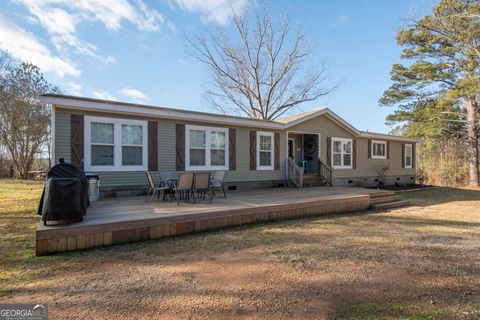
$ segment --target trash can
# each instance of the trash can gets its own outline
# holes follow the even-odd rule
[[[89,200],[92,201],[97,201],[99,198],[100,179],[99,175],[95,174],[86,174],[86,176],[88,180],[88,188]]]

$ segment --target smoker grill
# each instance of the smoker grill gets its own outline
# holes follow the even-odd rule
[[[39,205],[38,214],[42,216],[42,220],[46,226],[47,221],[61,221],[66,223],[70,223],[74,221],[82,221],[89,205],[88,190],[88,181],[84,173],[71,164],[65,163],[61,158],[60,163],[51,168],[48,173],[46,182]]]

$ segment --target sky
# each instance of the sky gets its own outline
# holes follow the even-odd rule
[[[247,0],[86,0],[1,0],[0,5],[0,49],[8,52],[16,59],[33,63],[40,67],[48,81],[60,87],[66,94],[209,112],[216,112],[205,99],[205,92],[208,88],[208,68],[191,57],[185,38],[194,33],[220,29],[229,34],[233,32],[230,20],[232,6],[238,12],[249,10],[256,3]],[[309,64],[326,63],[329,68],[325,88],[340,84],[334,92],[316,101],[302,105],[301,110],[307,111],[320,107],[328,107],[358,129],[386,133],[392,129],[385,124],[385,118],[394,108],[378,106],[378,100],[391,83],[389,74],[393,63],[400,63],[401,48],[396,44],[395,37],[410,13],[425,14],[435,4],[435,0],[327,0],[310,1],[278,0],[269,3],[272,16],[277,18],[284,12],[288,12],[295,23],[301,23],[307,31],[307,37],[313,49]]]

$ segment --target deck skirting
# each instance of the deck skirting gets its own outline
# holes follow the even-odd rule
[[[289,204],[261,205],[255,207],[184,214],[182,215],[116,222],[93,225],[73,225],[66,227],[55,227],[36,231],[36,256],[68,251],[81,250],[112,245],[181,235],[249,224],[276,220],[300,218],[304,217],[335,213],[343,213],[368,209],[370,204],[370,197],[366,195],[349,195],[320,200],[299,202]]]

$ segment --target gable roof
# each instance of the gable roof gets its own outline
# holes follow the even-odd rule
[[[360,136],[360,132],[354,127],[347,122],[342,118],[328,108],[320,108],[301,114],[295,116],[278,119],[276,121],[283,123],[287,129],[294,126],[304,122],[322,115],[327,117],[336,123],[344,129],[352,134],[356,136]]]
[[[58,105],[71,109],[101,112],[107,112],[139,116],[156,117],[170,119],[240,126],[278,130],[285,130],[301,123],[320,116],[325,116],[349,132],[354,136],[366,138],[395,140],[399,141],[414,142],[418,141],[417,139],[365,131],[360,131],[346,121],[328,108],[321,108],[293,116],[281,118],[274,120],[265,120],[211,113],[178,109],[147,105],[91,98],[54,94],[47,94],[39,97],[40,101],[45,104]]]

